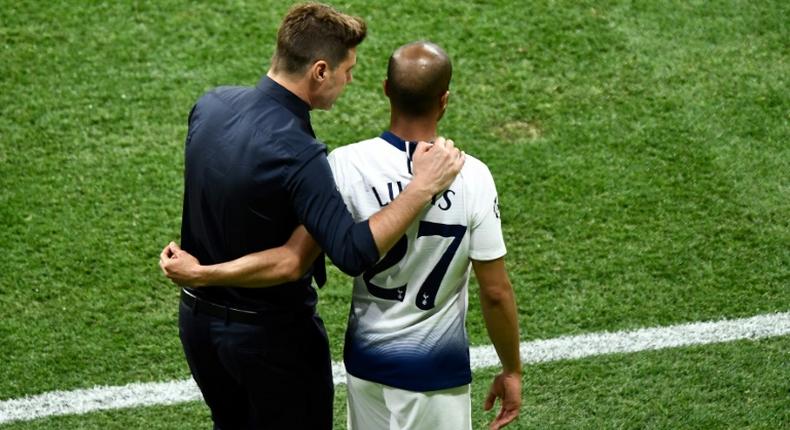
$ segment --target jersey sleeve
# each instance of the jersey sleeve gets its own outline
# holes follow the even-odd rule
[[[288,184],[293,200],[293,206],[300,221],[336,266],[345,273],[355,277],[371,267],[378,261],[378,251],[367,220],[355,223],[338,190],[327,158],[323,152],[310,155],[289,178]]]
[[[347,207],[350,207],[345,195],[340,191],[344,189],[346,178],[342,163],[338,161],[338,156],[339,152],[337,149],[331,152],[330,152],[327,158],[334,180],[336,188],[343,198],[345,202]]]
[[[506,248],[501,227],[501,221],[498,203],[498,196],[493,178],[489,170],[484,164],[480,163],[479,168],[475,169],[472,181],[473,185],[470,200],[473,206],[471,219],[470,244],[470,258],[479,261],[490,261],[506,255]]]

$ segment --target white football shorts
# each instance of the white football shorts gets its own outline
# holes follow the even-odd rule
[[[348,430],[471,430],[471,384],[440,390],[424,392],[417,392],[400,389],[354,377],[347,373],[347,384]]]

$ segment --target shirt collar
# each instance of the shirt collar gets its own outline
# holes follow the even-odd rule
[[[409,174],[413,174],[412,165],[412,158],[418,142],[406,141],[401,138],[390,131],[385,131],[379,136],[384,140],[396,148],[405,153],[406,157],[406,167]]]
[[[417,142],[406,141],[401,138],[390,131],[384,131],[380,136],[381,138],[389,143],[401,151],[406,152],[410,159],[417,145]],[[408,145],[408,152],[407,149],[407,143]]]
[[[272,98],[277,102],[285,107],[294,114],[305,121],[310,127],[312,133],[312,128],[310,122],[310,107],[307,103],[290,91],[272,79],[268,75],[264,75],[258,83],[257,88]]]

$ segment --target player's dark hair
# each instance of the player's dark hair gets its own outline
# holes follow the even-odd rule
[[[332,70],[348,57],[348,51],[361,43],[366,36],[366,23],[360,18],[342,13],[327,5],[315,3],[307,3],[293,7],[284,18],[278,32],[276,51],[272,60],[272,67],[275,72],[283,71],[287,74],[296,74],[303,73],[308,66],[319,60],[326,60]]]
[[[452,75],[452,65],[449,57],[443,49],[434,43],[425,41],[420,41],[405,45],[397,49],[389,59],[387,74],[387,85],[388,95],[393,106],[402,114],[413,116],[420,116],[429,112],[439,104],[441,98],[448,90]]]

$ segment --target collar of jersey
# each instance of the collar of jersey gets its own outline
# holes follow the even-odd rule
[[[384,131],[380,136],[381,138],[389,143],[401,151],[406,152],[411,159],[411,154],[413,154],[415,149],[417,145],[417,142],[406,141],[389,131]],[[407,143],[409,148],[407,149]]]
[[[286,108],[304,122],[307,130],[313,138],[316,136],[312,128],[310,114],[310,107],[308,104],[293,93],[266,75],[264,75],[258,83],[257,88],[270,97],[278,103]]]

